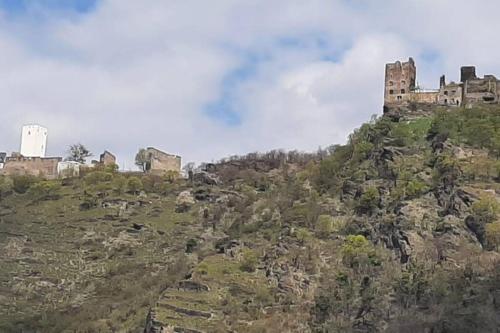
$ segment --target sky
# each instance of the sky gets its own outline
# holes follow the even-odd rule
[[[183,157],[183,162],[209,162],[231,155],[275,149],[311,151],[334,144],[345,142],[347,135],[373,115],[382,113],[384,64],[413,57],[417,66],[417,80],[423,88],[437,88],[440,74],[446,74],[448,80],[458,80],[460,65],[476,65],[478,74],[500,74],[499,45],[496,41],[500,25],[498,0],[307,0],[181,0],[0,0],[0,151],[19,151],[22,124],[41,124],[49,129],[48,156],[64,156],[69,145],[80,142],[85,145],[97,156],[106,149],[116,154],[122,169],[133,169],[134,157],[139,148],[152,146]]]

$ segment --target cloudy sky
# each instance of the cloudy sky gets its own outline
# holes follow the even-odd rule
[[[278,148],[308,150],[343,142],[348,133],[375,114],[380,114],[382,108],[384,63],[413,56],[416,61],[419,85],[429,88],[437,87],[440,74],[445,73],[448,79],[458,80],[460,65],[476,64],[479,74],[500,73],[500,64],[498,40],[500,4],[497,0],[234,0],[0,0],[0,151],[15,151],[19,150],[20,128],[25,123],[39,123],[49,128],[49,155],[63,155],[71,143],[82,142],[98,155],[105,148],[117,154],[121,167],[132,168],[134,155],[139,147],[152,146],[183,156],[183,161],[212,161],[228,155]]]

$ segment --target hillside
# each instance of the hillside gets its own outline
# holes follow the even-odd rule
[[[0,178],[0,332],[159,332],[162,326],[166,332],[497,332],[500,325],[500,160],[500,106],[470,108],[397,110],[360,127],[350,136],[348,144],[312,154],[271,152],[266,154],[254,154],[223,161],[188,179],[135,174],[121,174],[109,168],[85,173],[80,178],[50,181],[26,177]]]

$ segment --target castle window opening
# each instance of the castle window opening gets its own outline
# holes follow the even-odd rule
[[[392,90],[389,90],[389,94],[394,94],[394,90],[390,89]]]
[[[448,100],[446,99],[444,99],[444,103],[447,104],[448,104]]]
[[[446,95],[448,95],[448,91],[444,91],[444,95],[448,96]]]
[[[401,94],[405,94],[405,89],[401,89]]]
[[[402,99],[402,96],[397,96],[397,99],[400,100]]]
[[[393,85],[393,81],[389,81],[389,85],[392,86]]]
[[[407,84],[406,83],[405,80],[402,80],[401,83],[403,85]]]

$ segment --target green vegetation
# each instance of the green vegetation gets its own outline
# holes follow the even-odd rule
[[[22,194],[27,192],[30,187],[38,181],[36,177],[24,175],[19,175],[21,176],[16,176],[12,178],[12,182],[13,186],[12,187],[16,193]]]
[[[319,215],[316,228],[316,232],[319,238],[327,239],[334,231],[338,231],[339,230],[335,230],[336,224],[335,226],[335,221],[333,217],[328,215]]]
[[[253,272],[255,271],[259,261],[257,256],[255,252],[249,249],[245,249],[242,254],[241,269],[246,272]]]
[[[500,205],[494,196],[486,195],[479,200],[473,203],[472,208],[472,213],[476,219],[484,223],[490,223],[496,220],[498,215],[500,211]]]
[[[350,235],[346,237],[346,241],[341,250],[344,264],[350,267],[357,267],[370,264],[376,264],[376,259],[375,250],[368,240],[362,235]]]
[[[13,181],[11,178],[3,176],[0,176],[0,199],[9,195],[12,191],[14,186]]]
[[[368,187],[361,196],[358,203],[357,210],[362,213],[369,213],[369,214],[373,213],[376,208],[378,207],[380,199],[380,196],[377,188],[373,187]]]
[[[487,225],[486,226],[486,238],[488,245],[492,248],[497,250],[498,251],[500,247],[500,222],[495,222]]]
[[[40,181],[30,186],[28,193],[34,200],[48,200],[50,199],[55,200],[59,199],[59,192],[61,188],[61,184],[55,182],[45,181]]]
[[[71,161],[82,163],[85,163],[86,159],[89,157],[93,156],[91,152],[82,144],[81,143],[77,143],[70,146],[68,150],[68,155],[66,159],[66,160]]]
[[[143,188],[142,180],[137,177],[130,177],[127,182],[127,188],[130,193],[135,194],[139,193]]]
[[[215,164],[215,183],[197,178],[183,179],[176,174],[121,173],[109,166],[83,170],[79,177],[55,181],[28,176],[0,177],[0,245],[3,255],[0,259],[0,332],[143,332],[148,311],[154,308],[156,323],[205,332],[403,332],[493,332],[500,324],[498,309],[500,286],[499,168],[496,134],[500,126],[498,107],[474,109],[435,110],[437,114],[426,117],[386,116],[363,125],[350,136],[348,142],[311,153],[273,151],[232,157]],[[147,161],[138,156],[138,164],[147,169]]]

